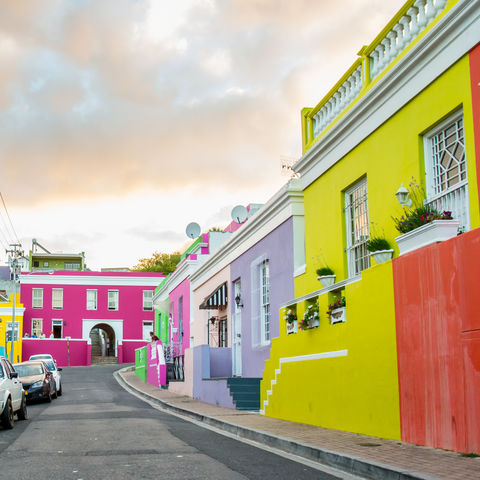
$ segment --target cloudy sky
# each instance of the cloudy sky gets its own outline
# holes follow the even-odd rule
[[[361,46],[370,42],[404,3],[400,0],[27,0],[0,0],[0,188],[18,236],[27,252],[33,237],[52,251],[75,252],[85,251],[89,268],[132,266],[155,251],[170,252],[186,246],[185,226],[195,220],[204,228],[228,225],[233,205],[266,202],[287,179],[281,173],[281,158],[300,158],[300,109],[315,105],[354,61]],[[5,229],[0,236],[2,251],[11,237]]]

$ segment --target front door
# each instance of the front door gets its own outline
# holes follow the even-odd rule
[[[242,363],[241,340],[241,312],[242,308],[241,291],[241,281],[237,280],[234,284],[234,307],[232,327],[232,372],[233,376],[242,376]]]

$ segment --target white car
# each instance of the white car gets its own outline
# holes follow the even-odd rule
[[[54,360],[52,355],[48,354],[36,354],[30,356],[29,360],[41,360],[45,363],[47,367],[52,373],[55,380],[57,393],[58,397],[62,395],[62,389],[61,376],[60,371],[62,371],[62,368],[57,367],[56,361]]]
[[[14,416],[16,412],[19,421],[27,419],[27,414],[26,399],[22,384],[18,378],[18,374],[14,369],[9,361],[6,357],[0,356],[0,422],[3,427],[9,429],[13,428],[14,424]]]

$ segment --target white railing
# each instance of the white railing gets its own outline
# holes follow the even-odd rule
[[[446,6],[447,0],[416,0],[412,5],[380,42],[369,56],[370,62],[370,77],[372,80],[382,72],[411,42],[414,39],[421,33]]]
[[[459,229],[461,231],[466,231],[470,230],[469,198],[468,193],[468,182],[463,182],[456,188],[440,196],[431,199],[427,199],[426,204],[439,212],[448,211],[452,211],[452,217],[460,222]]]
[[[362,67],[360,64],[353,72],[336,90],[331,96],[329,100],[323,105],[313,117],[313,125],[314,137],[317,137],[320,133],[327,126],[358,96],[362,88]]]

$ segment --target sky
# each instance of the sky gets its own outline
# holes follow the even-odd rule
[[[34,238],[52,252],[78,253],[84,251],[88,268],[130,267],[156,252],[182,250],[189,244],[184,229],[189,222],[198,222],[203,230],[229,225],[231,209],[237,204],[264,203],[289,179],[281,172],[282,159],[297,160],[301,155],[300,110],[317,104],[356,59],[361,46],[370,43],[404,3],[398,0],[25,0],[0,0],[0,187],[15,233],[11,228],[3,209],[0,225],[1,264],[6,260],[3,250],[18,237],[27,253]]]

